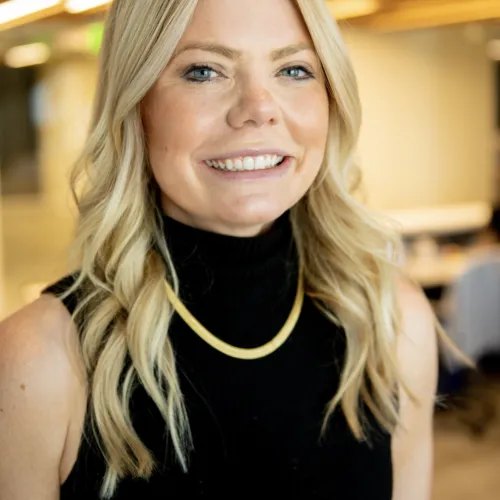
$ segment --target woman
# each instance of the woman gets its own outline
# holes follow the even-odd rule
[[[86,189],[76,190],[80,216],[75,242],[78,272],[47,289],[41,298],[2,323],[1,334],[0,494],[1,500],[131,498],[263,497],[422,500],[430,498],[432,406],[436,374],[434,320],[422,294],[400,279],[390,249],[397,249],[397,239],[351,196],[352,157],[360,125],[359,102],[354,74],[335,22],[322,0],[115,0],[107,20],[94,124],[72,182],[75,187],[85,172]]]

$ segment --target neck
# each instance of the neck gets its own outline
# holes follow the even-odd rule
[[[218,304],[226,306],[266,301],[273,301],[283,287],[287,288],[290,283],[295,291],[296,285],[297,258],[288,212],[275,222],[270,230],[265,233],[252,237],[235,237],[207,231],[190,226],[168,216],[164,217],[165,238],[180,282],[181,299],[201,300],[205,305],[212,300]]]
[[[198,229],[222,235],[240,237],[254,237],[266,233],[272,226],[275,220],[257,221],[250,223],[237,223],[220,219],[215,219],[191,214],[183,210],[176,205],[168,201],[162,200],[162,208],[165,215],[185,225]]]

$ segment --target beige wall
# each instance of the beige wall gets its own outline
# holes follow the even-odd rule
[[[97,61],[93,58],[75,57],[47,66],[41,75],[40,82],[44,89],[44,114],[46,119],[40,129],[40,161],[42,176],[43,193],[47,202],[59,209],[67,209],[71,202],[68,196],[68,176],[69,168],[78,156],[87,134],[92,108],[92,104],[97,76]]]
[[[43,119],[39,129],[39,161],[42,183],[42,196],[9,197],[3,200],[2,214],[4,243],[3,250],[5,263],[2,283],[5,289],[4,306],[0,313],[3,317],[37,296],[40,286],[57,279],[69,271],[66,251],[72,236],[75,212],[68,186],[68,172],[82,147],[86,134],[91,111],[97,71],[95,59],[73,58],[47,65],[40,74],[42,98],[41,115]]]
[[[486,56],[484,46],[471,44],[463,34],[463,27],[392,34],[375,34],[349,29],[345,33],[358,76],[364,111],[364,122],[359,150],[360,158],[365,174],[365,181],[369,204],[379,209],[395,209],[474,201],[488,201],[493,197],[494,127],[493,69]]]

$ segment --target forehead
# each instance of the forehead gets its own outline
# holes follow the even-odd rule
[[[310,36],[301,14],[294,0],[199,0],[192,20],[181,40],[179,48],[186,44],[202,40],[220,43],[243,51],[264,49],[270,50],[291,44],[305,42],[310,42]]]

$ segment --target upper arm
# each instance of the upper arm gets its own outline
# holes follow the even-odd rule
[[[74,394],[80,382],[69,354],[74,333],[70,316],[54,297],[43,297],[0,323],[0,499],[5,500],[24,500],[30,498],[41,500],[55,500],[59,498],[60,478],[60,465],[64,450],[66,437],[70,422]]]
[[[402,328],[398,340],[398,357],[402,375],[411,395],[404,390],[400,390],[400,422],[393,439],[392,449],[394,468],[394,500],[430,500],[432,488],[433,450],[433,419],[437,379],[438,365],[437,340],[434,315],[430,305],[423,293],[408,283],[401,282],[399,286],[398,295],[402,316]]]

